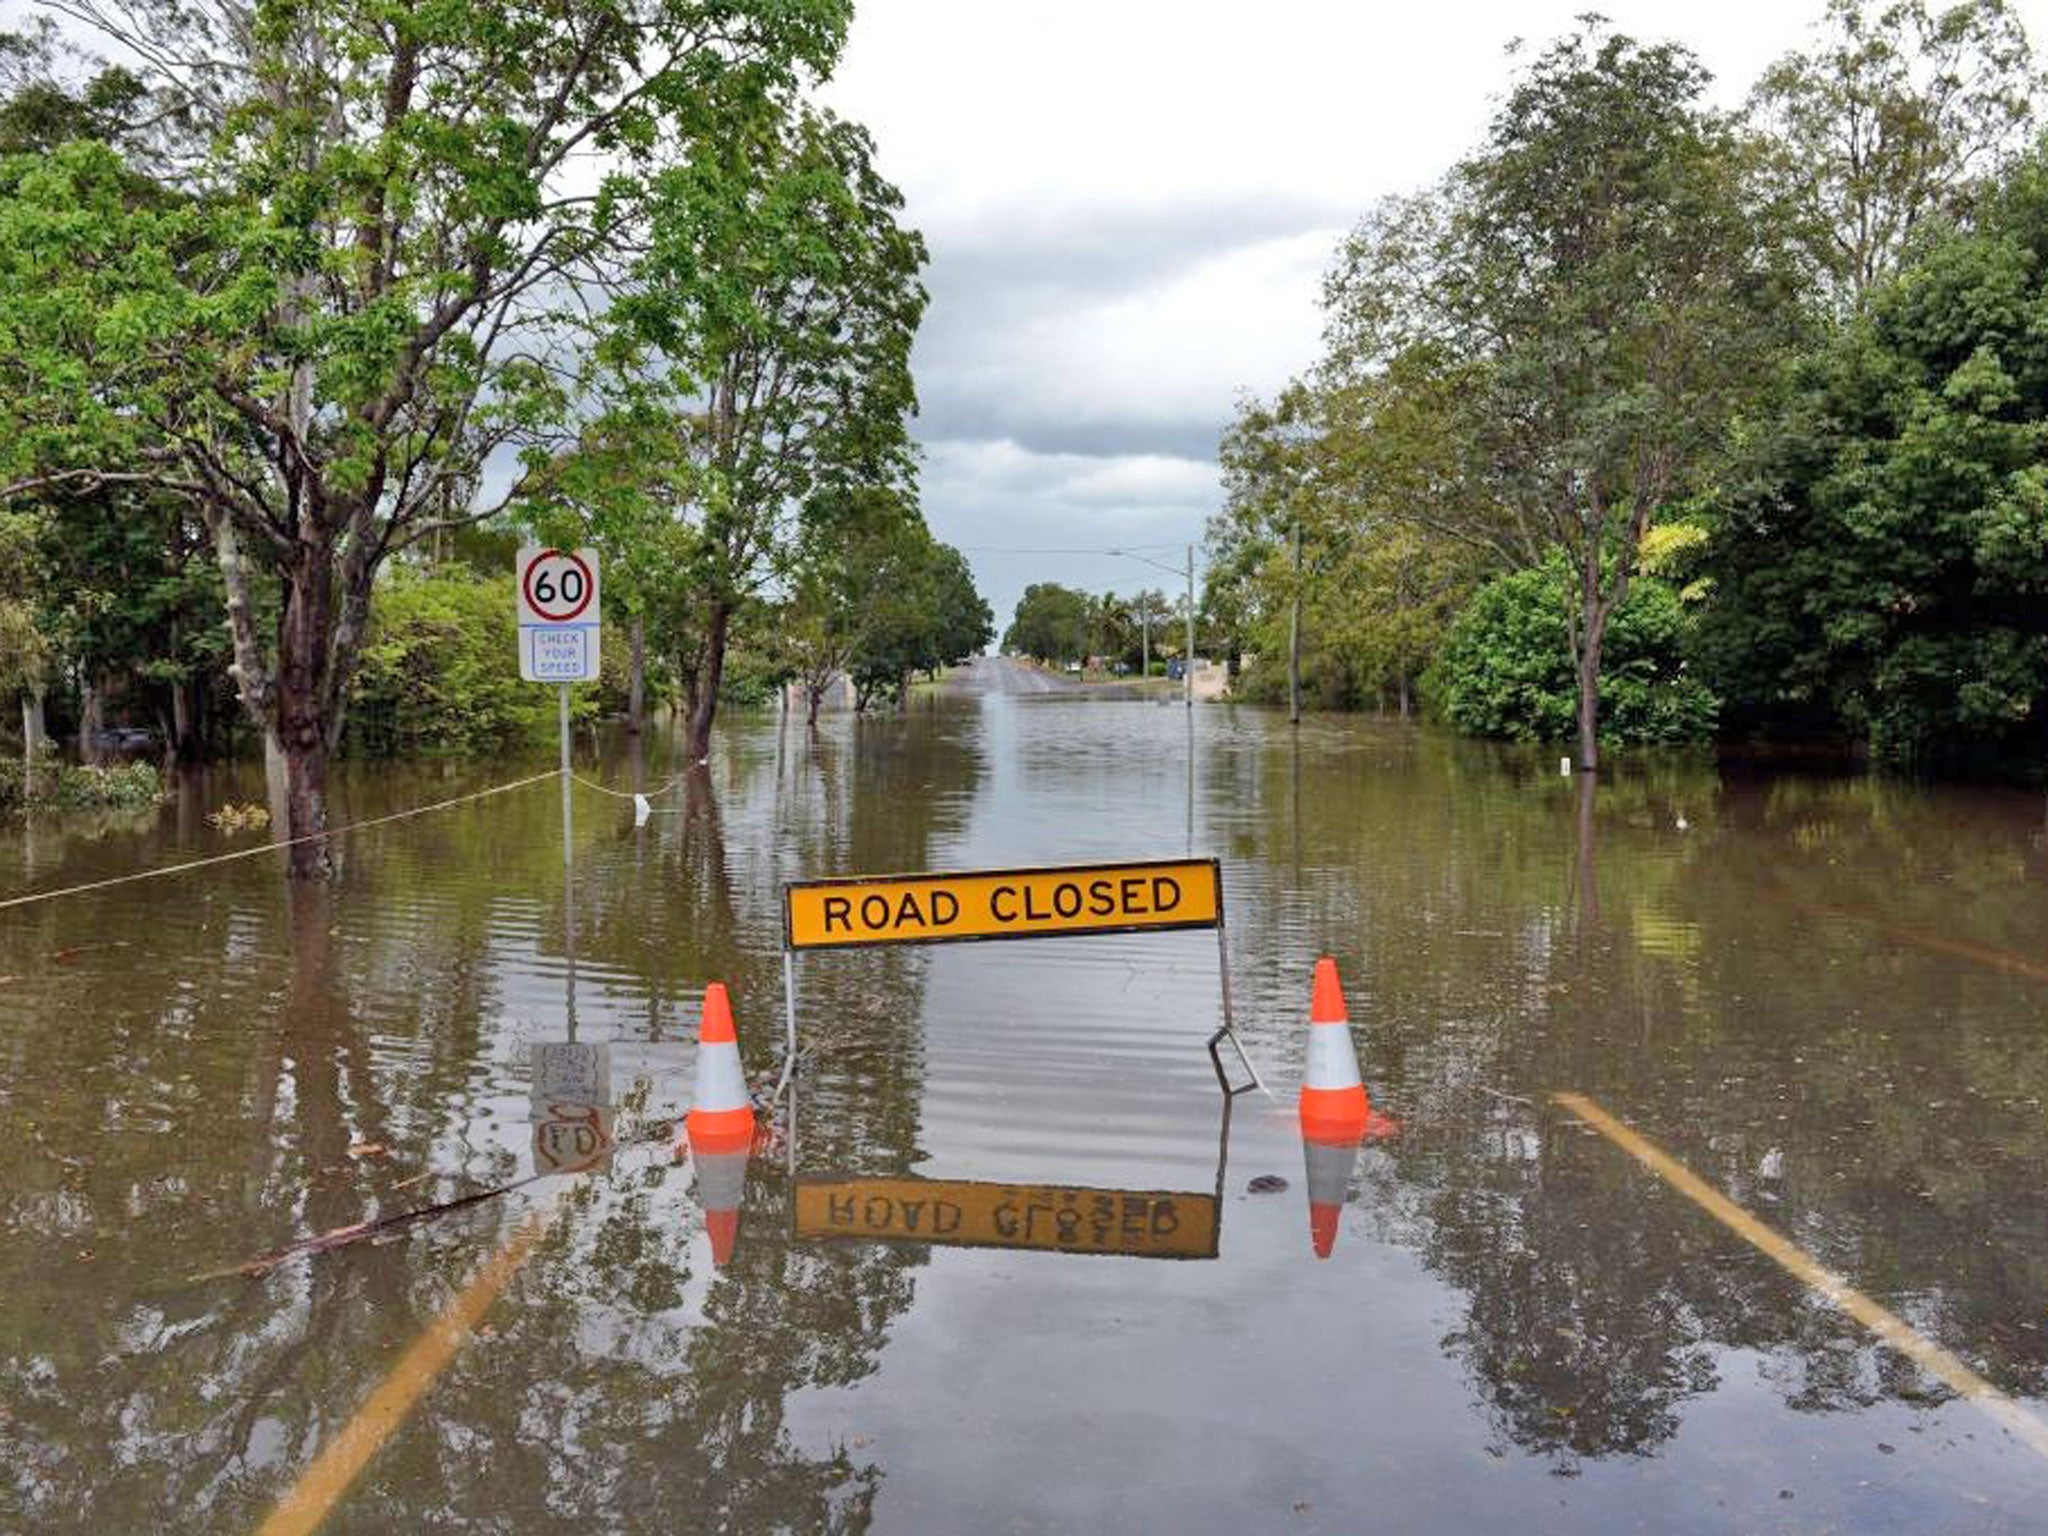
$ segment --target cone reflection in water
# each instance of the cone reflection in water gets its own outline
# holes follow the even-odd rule
[[[1305,1129],[1303,1138],[1312,1243],[1317,1259],[1328,1259],[1333,1251],[1341,1209],[1347,1198],[1349,1184],[1362,1143],[1398,1135],[1399,1123],[1391,1118],[1369,1111],[1363,1131],[1354,1135],[1319,1140]]]
[[[740,1059],[729,999],[724,984],[715,982],[706,987],[700,1027],[694,1101],[685,1121],[687,1139],[696,1168],[696,1190],[717,1267],[728,1263],[734,1251],[748,1160],[755,1133],[755,1118]]]
[[[693,1135],[690,1145],[696,1170],[695,1190],[711,1246],[714,1266],[723,1267],[731,1260],[736,1246],[741,1207],[751,1150],[745,1145],[736,1150],[712,1150],[700,1147]]]
[[[1335,1142],[1318,1141],[1304,1136],[1304,1145],[1311,1234],[1315,1256],[1320,1260],[1328,1259],[1333,1251],[1341,1209],[1346,1199],[1350,1179],[1362,1143],[1357,1139]]]

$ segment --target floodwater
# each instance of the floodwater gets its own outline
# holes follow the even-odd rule
[[[2048,1456],[1871,1333],[1551,1098],[1582,1093],[2039,1417],[2048,1416],[2048,832],[2039,795],[1816,776],[1734,776],[1697,762],[1623,762],[1588,805],[1549,754],[1510,753],[1366,718],[1287,722],[1252,710],[966,691],[871,720],[729,721],[708,770],[668,786],[667,744],[581,743],[581,773],[656,789],[654,817],[579,787],[569,879],[553,781],[349,836],[332,890],[287,890],[273,854],[0,913],[0,1530],[12,1532],[1434,1532],[2039,1532],[2048,1521]],[[795,968],[801,1065],[771,1140],[738,1160],[678,1153],[704,983],[730,985],[748,1074],[771,1083],[782,1061],[781,882],[814,876],[1192,854],[1222,859],[1236,1022],[1273,1092],[1224,1100],[1204,1044],[1219,1020],[1217,939],[1205,931],[803,955]],[[203,819],[222,800],[261,798],[260,777],[223,773],[143,818],[45,820],[0,831],[0,898],[248,845]],[[1400,1130],[1316,1166],[1293,1115],[1314,960],[1339,962],[1373,1106]],[[372,817],[545,769],[546,760],[342,773],[336,820]],[[303,1238],[512,1185],[505,1193],[363,1240],[237,1272]],[[1312,1246],[1309,1187],[1340,1203],[1327,1259]],[[818,1239],[819,1216],[897,1230]]]

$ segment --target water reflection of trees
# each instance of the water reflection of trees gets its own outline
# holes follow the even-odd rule
[[[147,885],[100,908],[110,932],[140,933],[133,962],[52,969],[47,958],[72,928],[40,917],[0,937],[0,971],[33,976],[0,1013],[0,1134],[13,1147],[0,1290],[0,1529],[75,1530],[244,1529],[332,1433],[515,1213],[475,1216],[280,1269],[266,1279],[187,1284],[185,1277],[306,1234],[518,1175],[520,1138],[491,1123],[512,1096],[503,1074],[558,997],[562,907],[558,804],[544,791],[406,824],[406,835],[352,845],[338,891],[290,892],[255,860],[215,886]],[[415,1529],[449,1519],[617,1530],[707,1528],[859,1530],[879,1475],[846,1450],[800,1445],[786,1417],[794,1393],[863,1376],[911,1296],[914,1255],[790,1245],[781,1169],[756,1157],[735,1261],[714,1275],[694,1269],[691,1181],[657,1141],[590,1182],[493,1318],[499,1332],[462,1355],[336,1517],[335,1530]],[[777,885],[786,874],[919,866],[960,817],[982,768],[975,737],[958,722],[907,722],[888,752],[830,736],[777,764],[773,743],[736,734],[732,756],[669,801],[681,812],[638,836],[580,803],[578,946],[599,993],[625,990],[672,1032],[677,1002],[720,974],[753,999],[749,1062],[775,1058]],[[847,1153],[882,1167],[916,1159],[920,972],[811,982],[834,1045],[813,1067]],[[629,1095],[621,1113],[655,1130],[659,1107]]]
[[[1299,954],[1305,929],[1340,946],[1376,1092],[1404,1119],[1366,1198],[1387,1231],[1467,1294],[1467,1315],[1443,1342],[1466,1367],[1499,1435],[1572,1469],[1583,1458],[1653,1449],[1676,1432],[1687,1399],[1714,1388],[1730,1351],[1754,1351],[1762,1375],[1791,1409],[1818,1411],[1941,1397],[1943,1390],[1546,1102],[1549,1089],[1578,1087],[1640,1126],[1703,1176],[2014,1392],[2048,1393],[2048,1330],[2037,1323],[2048,1236],[2037,1194],[2048,1174],[2048,1037],[2038,1029],[2041,984],[1970,956],[1969,946],[2048,960],[2048,912],[2030,890],[2042,865],[2038,806],[2013,798],[1849,780],[1720,781],[1702,764],[1623,768],[1581,822],[1573,786],[1528,758],[1417,735],[1376,745],[1368,732],[1344,762],[1269,747],[1237,789],[1257,796],[1263,815],[1234,823],[1232,857],[1259,861],[1258,879],[1293,883],[1272,919],[1241,901],[1232,919],[1243,947]],[[1305,867],[1294,846],[1302,803],[1310,814]]]
[[[691,1271],[693,1215],[681,1180],[647,1175],[589,1187],[586,1212],[562,1227],[522,1284],[520,1304],[452,1386],[434,1432],[413,1436],[434,1466],[387,1471],[353,1506],[369,1529],[414,1510],[418,1488],[442,1486],[449,1509],[515,1513],[521,1529],[858,1531],[866,1528],[881,1471],[846,1446],[819,1453],[802,1446],[788,1419],[791,1398],[804,1388],[848,1385],[871,1372],[896,1317],[909,1307],[923,1252],[861,1245],[822,1247],[788,1241],[786,1173],[778,1157],[756,1155],[750,1169],[735,1259],[713,1276]],[[686,856],[707,872],[736,855],[749,873],[734,876],[729,900],[774,902],[781,877],[922,867],[935,840],[955,831],[983,767],[970,720],[908,717],[802,740],[783,760],[779,785],[764,758],[761,781],[703,786],[715,797],[678,836],[702,840],[737,823],[747,828],[744,852],[705,846]],[[914,1162],[921,1090],[921,970],[901,951],[853,967],[806,966],[803,985],[807,1039],[821,1042],[804,1074],[806,1154],[886,1168]],[[720,921],[717,896],[702,917]]]

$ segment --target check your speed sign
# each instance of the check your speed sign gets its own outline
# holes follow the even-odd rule
[[[570,550],[529,546],[519,550],[516,577],[521,676],[527,680],[563,683],[594,680],[599,670],[600,579],[598,558],[594,549]]]

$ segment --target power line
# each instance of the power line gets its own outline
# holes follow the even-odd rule
[[[1140,551],[1175,550],[1184,548],[1187,540],[1163,543],[1080,548],[980,546],[960,545],[955,547],[964,553],[984,553],[1022,555],[1097,555],[1112,556]]]
[[[361,830],[419,816],[520,788],[559,776],[560,769],[551,769],[546,772],[433,803],[302,836],[65,887],[22,894],[0,900],[0,910],[18,907],[272,853],[321,837],[337,838]]]

